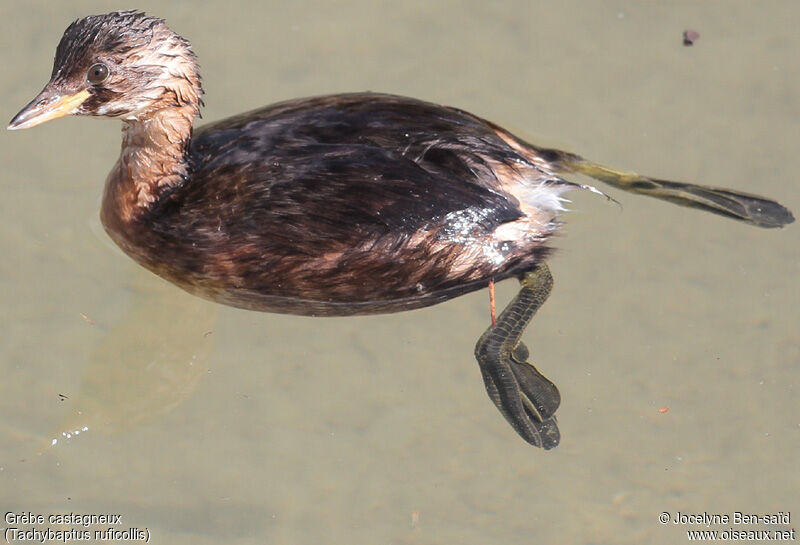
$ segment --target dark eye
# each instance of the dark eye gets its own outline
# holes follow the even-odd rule
[[[105,64],[101,63],[96,63],[89,68],[87,74],[87,78],[90,83],[95,84],[99,84],[106,80],[109,75],[109,69]]]

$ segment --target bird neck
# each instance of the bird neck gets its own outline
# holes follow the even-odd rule
[[[193,119],[198,113],[197,107],[192,104],[159,109],[143,118],[124,122],[122,147],[120,157],[106,180],[101,216],[107,230],[116,229],[141,217],[171,191],[185,183],[189,175],[188,153],[191,140]]]

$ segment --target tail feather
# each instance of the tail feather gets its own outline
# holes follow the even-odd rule
[[[545,157],[550,160],[563,172],[571,172],[583,174],[625,191],[641,194],[664,200],[688,207],[696,208],[765,228],[777,228],[794,222],[794,217],[789,210],[775,201],[751,194],[727,189],[650,178],[631,173],[614,170],[588,161],[576,155],[552,149],[536,149]]]

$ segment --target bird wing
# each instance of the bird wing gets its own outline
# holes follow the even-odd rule
[[[361,94],[296,100],[226,120],[199,129],[193,138],[191,152],[193,178],[181,200],[189,213],[193,201],[201,211],[207,199],[215,199],[221,226],[254,236],[259,233],[273,243],[293,244],[294,250],[312,253],[354,245],[370,237],[407,236],[431,226],[452,212],[474,210],[475,228],[491,233],[499,224],[515,220],[522,214],[515,199],[501,192],[494,173],[485,157],[516,159],[511,149],[490,129],[468,114],[390,95]]]

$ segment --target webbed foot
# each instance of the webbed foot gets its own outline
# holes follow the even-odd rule
[[[522,278],[522,289],[498,318],[496,327],[490,327],[479,339],[475,351],[489,397],[520,436],[532,445],[548,450],[558,445],[560,437],[554,414],[560,403],[560,395],[557,387],[528,362],[529,350],[519,339],[532,317],[548,296],[552,287],[552,278],[546,265],[542,264]]]

